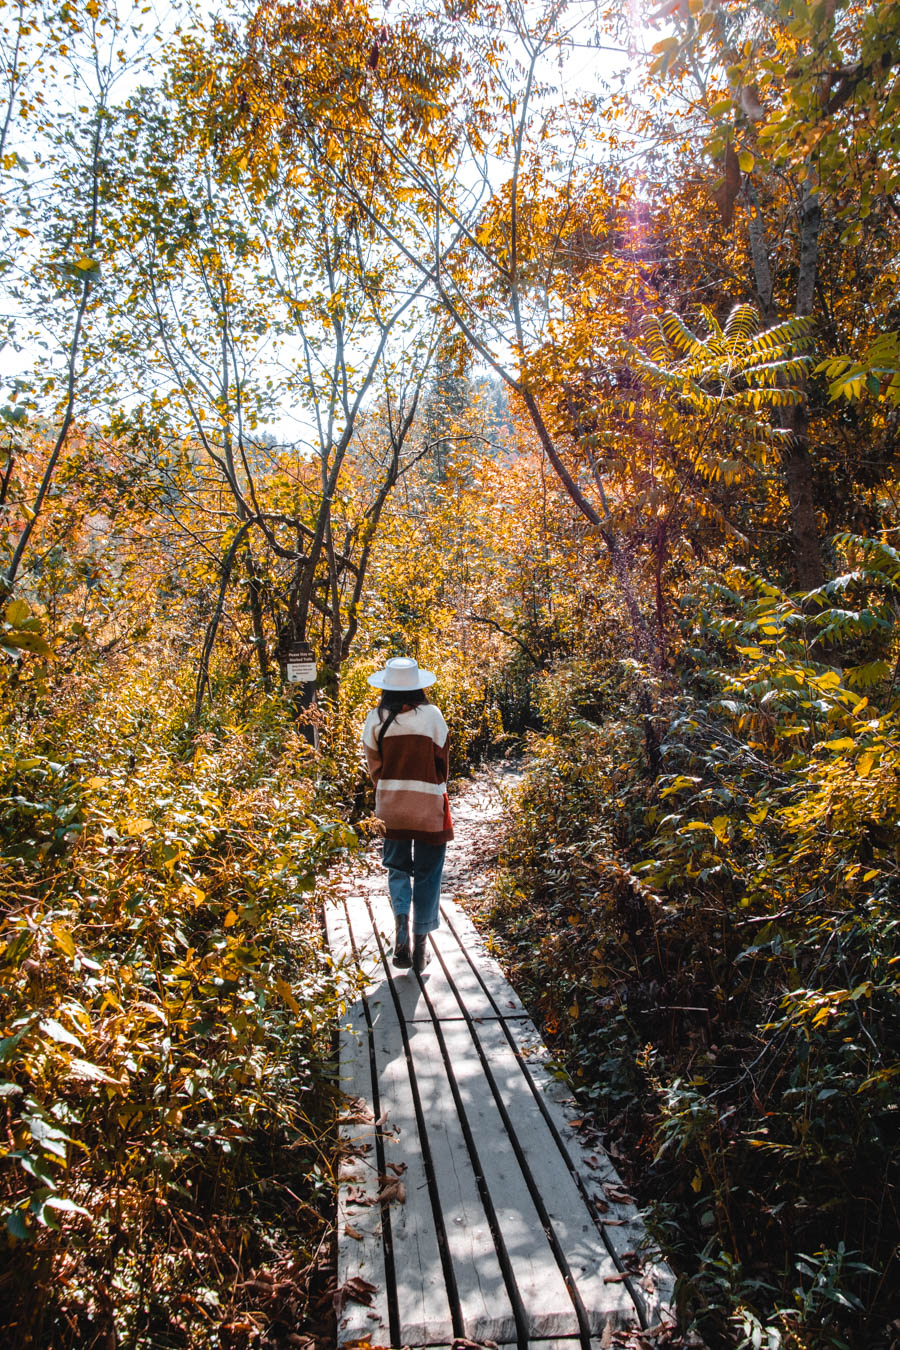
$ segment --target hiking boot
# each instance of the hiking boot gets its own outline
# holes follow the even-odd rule
[[[431,959],[427,944],[427,934],[416,934],[414,938],[413,954],[412,959],[413,968],[417,974],[421,974],[425,967]]]
[[[402,915],[396,917],[396,929],[395,946],[393,954],[393,966],[402,969],[409,969],[412,964],[410,949],[408,915]]]

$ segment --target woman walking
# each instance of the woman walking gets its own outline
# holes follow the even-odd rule
[[[440,885],[447,842],[454,838],[447,791],[449,732],[440,710],[428,702],[424,690],[434,684],[436,675],[419,667],[415,658],[388,659],[383,670],[369,677],[369,683],[383,692],[378,707],[368,713],[362,734],[369,774],[376,788],[375,814],[384,824],[383,860],[388,872],[388,888],[397,925],[393,965],[421,973],[428,960],[426,936],[439,926]],[[413,947],[411,953],[409,922],[412,908]]]

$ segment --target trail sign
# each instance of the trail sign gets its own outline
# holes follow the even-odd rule
[[[292,642],[287,648],[285,654],[285,675],[288,682],[292,684],[309,683],[315,682],[317,677],[317,668],[312,648],[308,643]]]

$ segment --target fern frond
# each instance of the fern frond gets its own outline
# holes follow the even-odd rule
[[[666,311],[659,320],[660,326],[671,348],[683,354],[692,355],[703,353],[704,345],[691,331],[678,315],[672,311]]]
[[[747,304],[737,304],[731,311],[726,322],[723,335],[731,351],[736,351],[750,340],[757,331],[759,322],[758,313],[754,306]]]
[[[862,550],[866,563],[867,579],[888,582],[892,587],[900,585],[900,552],[882,541],[868,537],[860,536],[848,532],[836,536],[835,543],[844,548],[853,547]]]

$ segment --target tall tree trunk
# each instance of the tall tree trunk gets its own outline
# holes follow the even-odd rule
[[[806,591],[820,585],[825,577],[816,518],[812,459],[810,454],[808,405],[805,401],[783,409],[777,423],[791,435],[782,457],[784,479],[789,501],[792,567],[796,584]],[[795,317],[807,317],[811,314],[816,293],[821,215],[817,191],[810,173],[802,188],[798,272],[794,309]],[[776,321],[773,299],[773,282],[764,227],[756,193],[748,183],[747,197],[750,208],[749,237],[755,287],[764,323],[768,325]]]
[[[784,456],[784,471],[791,513],[793,567],[797,584],[805,591],[821,585],[825,576],[815,510],[812,461],[809,448],[809,426],[808,400],[785,409],[782,424],[792,435]],[[797,318],[811,315],[816,294],[821,216],[818,194],[812,179],[807,177],[802,196],[799,259],[795,311]]]

